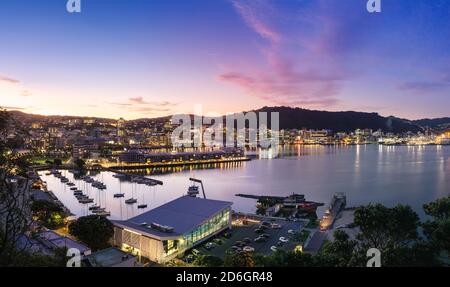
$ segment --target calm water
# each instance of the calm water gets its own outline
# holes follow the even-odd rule
[[[369,146],[330,147],[322,146],[301,146],[285,148],[284,156],[276,159],[260,160],[256,159],[249,162],[210,166],[138,171],[165,182],[163,186],[151,187],[120,181],[112,176],[111,172],[103,172],[93,176],[98,180],[105,182],[108,190],[100,191],[81,181],[73,179],[73,175],[67,172],[66,176],[84,191],[94,198],[96,203],[112,212],[111,219],[125,219],[151,209],[185,194],[189,184],[189,177],[195,177],[203,180],[207,198],[233,201],[234,211],[255,212],[255,200],[236,197],[237,193],[264,195],[288,195],[294,192],[304,194],[308,200],[328,203],[335,192],[346,192],[349,207],[376,202],[391,206],[401,203],[411,205],[422,216],[421,205],[436,198],[450,195],[450,147],[430,146],[420,147],[367,145]],[[46,176],[42,174],[44,180],[48,182],[48,187],[75,214],[84,215],[88,214],[87,205],[79,204],[68,187],[53,176]],[[148,209],[138,210],[136,205],[125,205],[124,200],[133,196],[138,199],[138,203],[148,203]],[[124,192],[126,198],[114,199],[113,193]],[[323,207],[318,213],[322,215]]]

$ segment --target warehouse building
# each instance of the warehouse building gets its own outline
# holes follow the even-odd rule
[[[113,221],[114,227],[114,231],[113,244],[123,250],[131,253],[137,256],[141,259],[148,259],[158,263],[162,263],[172,259],[226,229],[231,228],[231,202],[220,201],[187,196],[183,196],[154,209],[124,221]]]

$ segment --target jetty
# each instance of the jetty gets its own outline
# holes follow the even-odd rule
[[[325,211],[325,212],[320,222],[320,229],[322,230],[326,230],[332,227],[337,217],[341,211],[345,208],[346,204],[346,197],[344,193],[338,193],[334,194],[329,206]]]
[[[294,193],[288,196],[280,196],[262,195],[240,194],[236,194],[235,196],[246,198],[255,199],[257,200],[257,206],[265,208],[272,210],[271,213],[277,213],[281,208],[288,209],[296,209],[297,211],[310,212],[315,212],[318,207],[324,205],[323,203],[315,202],[306,200],[304,194],[298,194]]]

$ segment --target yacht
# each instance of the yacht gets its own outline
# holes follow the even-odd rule
[[[114,198],[119,198],[124,197],[125,194],[123,193],[116,193],[115,195],[114,193]]]
[[[137,206],[140,210],[141,209],[147,208],[147,204],[141,204]]]
[[[133,204],[137,202],[137,199],[133,198],[130,198],[124,201],[126,202],[124,203],[129,204]]]
[[[95,210],[97,210],[101,208],[99,205],[93,205],[89,207],[89,209],[90,211]]]
[[[94,199],[90,198],[83,198],[78,200],[79,202],[80,203],[85,204],[94,202]]]
[[[101,216],[109,216],[112,214],[110,212],[106,211],[103,211],[96,213],[96,215]]]

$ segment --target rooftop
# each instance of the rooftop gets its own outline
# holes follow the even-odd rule
[[[187,196],[183,196],[154,209],[124,221],[113,221],[115,225],[125,228],[129,228],[135,231],[144,233],[159,237],[170,237],[182,235],[192,230],[197,226],[201,224],[206,220],[222,210],[232,205],[232,202],[213,200]],[[146,227],[152,223],[156,223],[162,225],[171,227],[174,229],[172,233],[169,233]]]
[[[109,267],[114,266],[125,261],[136,258],[134,256],[125,252],[113,247],[105,249],[96,252],[88,256],[87,259],[90,266]]]
[[[83,254],[87,252],[90,252],[90,248],[82,244],[67,237],[62,236],[50,230],[48,230],[39,233],[39,237],[49,244],[51,244],[47,246],[50,248],[63,248],[65,247],[69,249],[72,248],[77,248]]]

